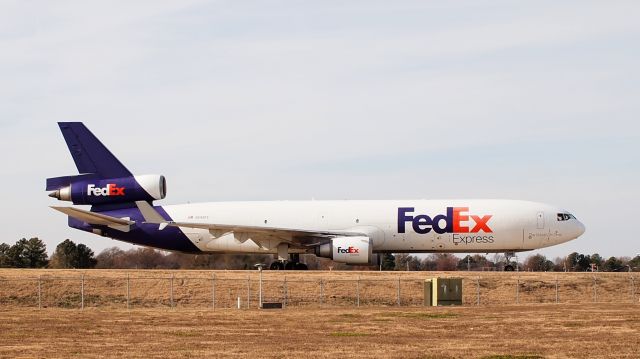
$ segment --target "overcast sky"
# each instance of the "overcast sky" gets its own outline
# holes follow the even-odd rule
[[[0,180],[2,184],[2,221],[0,242],[14,243],[18,238],[38,236],[52,249],[66,238],[89,245],[96,253],[109,246],[132,246],[67,228],[65,216],[47,207],[60,204],[44,192],[45,178],[77,173],[56,121],[82,121],[135,173],[164,173],[168,179],[167,204],[198,201],[249,200],[481,198],[523,199],[550,203],[570,210],[587,226],[587,232],[577,241],[538,251],[552,258],[575,251],[619,256],[640,254],[637,234],[640,164],[640,28],[639,1],[181,1],[2,1],[0,5]]]

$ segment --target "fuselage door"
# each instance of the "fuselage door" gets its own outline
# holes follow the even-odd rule
[[[544,229],[545,223],[544,216],[544,212],[538,212],[537,215],[537,229]]]

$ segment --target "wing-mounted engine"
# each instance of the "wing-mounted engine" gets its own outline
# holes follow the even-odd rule
[[[329,243],[322,244],[317,247],[315,252],[316,256],[332,259],[334,261],[349,264],[359,264],[366,265],[374,262],[374,257],[372,252],[373,248],[372,241],[369,237],[363,236],[355,236],[351,237],[333,237]]]
[[[166,181],[164,176],[160,175],[149,175],[131,176],[119,178],[103,179],[93,175],[81,175],[77,176],[73,176],[53,178],[47,180],[47,190],[54,190],[48,196],[64,201],[70,201],[78,205],[89,205],[112,204],[140,201],[150,201],[164,199],[166,195]]]

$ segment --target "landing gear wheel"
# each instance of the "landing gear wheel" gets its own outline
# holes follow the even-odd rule
[[[273,261],[275,262],[272,262],[269,268],[271,269],[269,270],[284,270],[285,268],[284,264],[282,262],[278,261]]]
[[[296,263],[295,264],[295,270],[308,270],[308,269],[307,265],[303,263],[298,262]]]
[[[284,267],[285,270],[293,270],[295,269],[295,265],[296,263],[290,261],[286,262],[286,263]]]
[[[509,272],[510,272],[514,271],[514,267],[511,265],[507,265],[504,267],[504,271]]]

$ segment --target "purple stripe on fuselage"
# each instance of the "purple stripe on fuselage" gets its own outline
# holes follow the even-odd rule
[[[160,231],[158,224],[143,224],[144,220],[138,208],[124,208],[100,212],[102,214],[118,218],[122,218],[129,217],[131,221],[136,221],[129,232],[124,232],[100,225],[89,225],[86,223],[69,217],[69,226],[83,231],[92,232],[94,228],[102,230],[103,234],[108,237],[134,244],[158,248],[167,250],[184,252],[189,253],[197,253],[201,252],[186,236],[179,228],[169,226]],[[154,207],[163,218],[169,221],[172,220],[165,210],[160,206]]]

